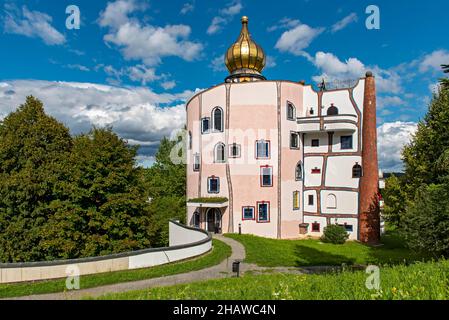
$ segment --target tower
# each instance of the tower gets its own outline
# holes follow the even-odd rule
[[[376,116],[376,99],[375,78],[371,72],[366,73],[364,96],[363,111],[362,142],[362,163],[363,173],[360,180],[359,225],[359,240],[366,243],[378,243],[380,239],[380,219],[379,210],[378,187],[379,183],[378,172],[377,141]]]

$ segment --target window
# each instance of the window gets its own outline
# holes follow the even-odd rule
[[[349,136],[342,136],[340,137],[341,147],[342,150],[352,149],[353,147],[353,136],[351,135]]]
[[[309,113],[310,115],[314,115],[314,109],[312,108],[310,108]]]
[[[310,231],[315,232],[320,232],[320,224],[318,222],[314,222],[313,224],[312,222],[312,230]]]
[[[293,210],[299,210],[300,208],[300,192],[298,191],[294,191],[293,194]]]
[[[294,122],[295,118],[295,107],[291,102],[287,102],[287,119],[289,120],[293,120]]]
[[[206,117],[201,119],[201,132],[204,133],[208,133],[210,129],[210,118],[208,117]]]
[[[260,168],[261,184],[262,187],[271,187],[273,186],[272,171],[272,167],[268,166],[264,166]]]
[[[327,113],[327,115],[330,116],[338,115],[339,112],[337,107],[334,106],[334,104],[330,104],[332,105],[328,108]]]
[[[230,151],[229,149],[230,157],[233,158],[239,158],[241,155],[241,146],[235,143],[234,143],[230,145]]]
[[[258,213],[257,216],[257,222],[268,222],[270,221],[270,217],[269,213],[270,209],[269,202],[257,202]]]
[[[352,173],[353,178],[361,178],[362,176],[362,167],[357,163],[353,166]]]
[[[196,211],[193,215],[193,226],[197,228],[201,227],[200,226],[200,214],[197,212]]]
[[[295,149],[299,149],[299,134],[295,132],[291,132],[290,137],[290,148]]]
[[[192,148],[192,135],[191,131],[189,131],[188,135],[189,143],[188,141],[189,145],[189,150],[193,149]]]
[[[347,232],[353,232],[353,225],[349,225],[345,223],[346,224],[341,225],[343,224],[340,224],[338,225],[344,227]]]
[[[329,194],[327,197],[327,208],[330,209],[336,209],[337,207],[337,199],[335,195],[333,194]]]
[[[270,157],[270,142],[268,141],[263,140],[259,140],[257,141],[256,142],[256,158],[259,159],[266,159]]]
[[[215,147],[215,162],[218,163],[224,163],[225,161],[225,145],[222,143],[218,143]]]
[[[255,216],[254,214],[255,208],[250,206],[248,207],[243,207],[242,210],[242,220],[255,220]]]
[[[214,131],[223,131],[223,112],[221,108],[219,107],[217,107],[212,110],[213,128]]]
[[[320,144],[319,139],[312,139],[311,142],[311,146],[314,147],[319,147]]]
[[[200,154],[196,153],[194,156],[193,161],[193,170],[195,171],[199,171],[200,169]]]
[[[314,204],[314,196],[312,195],[308,195],[308,204],[309,206],[313,206]]]
[[[302,180],[303,174],[303,169],[302,164],[303,163],[299,162],[296,167],[295,172],[295,180],[298,181]]]
[[[214,176],[208,178],[208,193],[219,193],[220,187],[219,178]]]

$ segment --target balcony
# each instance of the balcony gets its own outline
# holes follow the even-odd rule
[[[297,118],[298,127],[298,131],[306,133],[317,132],[327,132],[350,131],[356,131],[357,127],[357,116],[355,115],[342,114],[342,115],[323,116],[319,117],[318,116],[312,117],[303,117]],[[321,119],[323,125],[321,128]]]

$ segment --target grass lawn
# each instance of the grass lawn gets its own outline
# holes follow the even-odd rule
[[[284,240],[270,239],[249,235],[227,234],[226,236],[240,242],[245,246],[246,252],[246,262],[268,267],[283,266],[309,266],[324,265],[359,264],[363,265],[370,264],[375,264],[380,265],[389,264],[408,263],[427,258],[404,247],[403,242],[395,232],[388,232],[382,239],[383,246],[373,247],[357,242],[349,241],[342,245],[338,245],[322,243],[318,240],[311,239],[301,240]]]
[[[80,279],[80,286],[82,289],[123,282],[134,281],[171,275],[198,270],[218,264],[231,255],[231,248],[226,244],[214,238],[212,251],[200,257],[184,261],[148,268],[122,271],[82,276]],[[61,292],[65,291],[65,278],[62,279],[34,282],[10,284],[0,284],[0,298],[13,297],[28,295],[48,293]]]
[[[368,290],[365,285],[368,275],[364,271],[335,273],[314,275],[292,275],[280,274],[246,275],[240,278],[230,278],[206,281],[189,284],[112,294],[100,297],[100,299],[134,299],[138,300],[157,299],[174,299],[197,300],[204,299],[216,300],[220,299],[227,300],[255,300],[262,299],[271,300],[275,299],[316,300],[344,300],[353,299],[357,300],[374,299],[423,299],[440,300],[449,298],[449,261],[443,260],[437,262],[416,263],[408,266],[402,265],[380,268],[380,290]]]

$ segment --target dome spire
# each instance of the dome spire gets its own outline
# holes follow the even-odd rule
[[[261,72],[265,66],[266,57],[263,49],[252,39],[248,29],[248,17],[244,15],[241,19],[242,27],[240,34],[236,42],[229,47],[225,56],[225,63],[230,73],[230,75],[226,78],[226,82],[239,82],[261,80],[266,80],[261,74]]]

